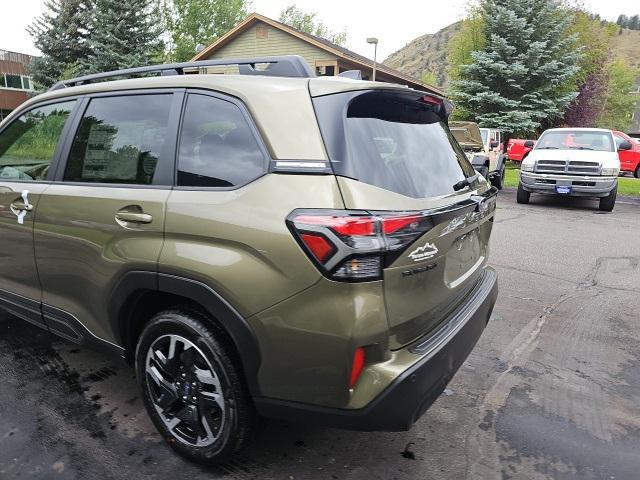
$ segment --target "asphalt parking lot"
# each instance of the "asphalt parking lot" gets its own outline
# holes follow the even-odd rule
[[[408,433],[358,433],[267,420],[254,445],[226,467],[206,468],[184,462],[162,443],[145,414],[131,368],[98,354],[48,337],[44,332],[0,313],[0,479],[28,478],[51,479],[207,478],[242,479],[435,479],[487,478],[634,479],[640,475],[640,201],[621,200],[612,214],[600,214],[594,201],[533,197],[531,206],[516,205],[514,191],[501,192],[492,243],[491,262],[500,274],[500,294],[494,316],[476,348],[444,394]]]

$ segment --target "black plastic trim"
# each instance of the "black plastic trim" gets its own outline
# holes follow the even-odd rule
[[[36,326],[46,329],[46,326],[43,320],[39,302],[4,290],[0,290],[0,309],[12,314]]]
[[[258,373],[261,362],[261,356],[258,342],[253,330],[241,314],[214,289],[202,282],[171,274],[145,271],[130,271],[121,278],[112,293],[109,309],[109,318],[118,343],[125,345],[128,353],[130,349],[135,349],[135,345],[130,345],[127,309],[131,300],[141,293],[152,291],[176,295],[189,299],[200,305],[216,320],[218,324],[230,337],[238,352],[250,391],[254,395],[259,395]]]
[[[321,424],[350,430],[371,431],[404,431],[410,428],[439,396],[473,349],[489,321],[498,294],[497,275],[493,269],[486,269],[476,293],[447,321],[457,326],[450,335],[425,353],[421,359],[403,373],[375,399],[364,408],[352,410],[319,406],[263,397],[253,399],[259,413],[266,417]]]
[[[99,350],[122,357],[124,354],[124,348],[96,336],[81,322],[75,316],[68,312],[46,304],[42,304],[42,311],[43,316],[50,332],[76,344],[85,345],[96,350]]]

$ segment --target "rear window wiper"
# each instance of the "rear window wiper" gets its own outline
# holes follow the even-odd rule
[[[466,187],[469,187],[479,178],[480,174],[478,173],[474,175],[466,178],[460,181],[453,185],[453,187],[454,191],[458,191],[461,190]]]

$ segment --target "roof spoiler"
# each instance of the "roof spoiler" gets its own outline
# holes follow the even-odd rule
[[[240,74],[282,77],[309,78],[316,77],[315,73],[304,59],[297,55],[289,55],[285,56],[276,56],[249,58],[208,60],[178,63],[153,65],[106,72],[88,75],[60,81],[51,87],[49,91],[75,86],[88,84],[100,81],[105,81],[119,77],[125,77],[155,73],[159,73],[163,76],[168,75],[183,75],[192,70],[197,71],[204,68],[218,66],[238,66]],[[266,64],[266,69],[257,69],[255,65]]]

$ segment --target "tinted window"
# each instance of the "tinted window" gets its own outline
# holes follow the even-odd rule
[[[70,101],[36,108],[21,116],[10,124],[0,135],[0,180],[45,180],[62,131],[75,102]]]
[[[614,135],[615,145],[616,143],[616,149],[618,149],[622,143],[626,141],[624,138],[617,135]]]
[[[206,95],[190,94],[186,105],[180,142],[178,166],[178,186],[230,187],[243,185],[261,176],[266,170],[266,160],[253,133],[240,109],[232,103]]]
[[[583,150],[606,151],[610,152],[614,151],[614,146],[609,132],[581,130],[551,130],[545,132],[537,143],[535,149],[570,149]]]
[[[336,164],[337,172],[360,181],[411,197],[421,198],[452,194],[454,184],[474,173],[473,169],[442,119],[435,111],[440,107],[424,102],[420,98],[373,92],[360,95],[351,102],[347,111],[346,125],[347,165]]]
[[[74,140],[64,178],[68,181],[113,183],[152,184],[157,164],[168,137],[168,124],[172,98],[172,94],[130,96],[95,98],[90,101]]]

